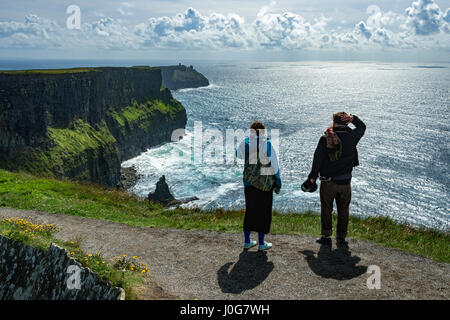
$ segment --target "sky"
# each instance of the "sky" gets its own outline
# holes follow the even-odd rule
[[[0,2],[0,58],[121,59],[149,58],[154,59],[218,59],[295,60],[307,59],[318,60],[410,60],[450,62],[450,0],[275,0],[230,0],[226,1],[206,0],[99,0],[95,1],[75,0],[17,0]]]

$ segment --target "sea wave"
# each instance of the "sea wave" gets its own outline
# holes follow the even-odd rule
[[[185,88],[176,90],[176,92],[180,92],[182,93],[194,91],[198,91],[211,89],[215,89],[220,87],[220,86],[213,84],[208,84],[210,85],[196,88]]]

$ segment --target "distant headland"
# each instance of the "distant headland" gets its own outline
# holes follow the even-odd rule
[[[163,82],[164,87],[168,88],[172,90],[176,90],[186,88],[195,88],[207,86],[209,85],[209,81],[205,76],[194,69],[192,65],[188,67],[184,65],[178,64],[180,65],[168,66],[161,66]]]

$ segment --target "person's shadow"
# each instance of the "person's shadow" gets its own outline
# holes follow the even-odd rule
[[[309,266],[314,273],[324,278],[330,278],[338,280],[348,280],[362,275],[367,272],[367,266],[358,266],[357,264],[361,259],[357,256],[352,256],[350,251],[348,245],[340,245],[333,251],[331,245],[321,245],[319,252],[317,253],[317,257],[315,257],[313,252],[309,250],[299,251],[304,255]]]
[[[225,264],[217,271],[218,283],[223,293],[228,293],[239,294],[246,290],[253,289],[262,283],[274,269],[274,264],[268,260],[266,252],[257,252],[245,250],[239,255],[239,259],[230,271],[228,270],[233,263],[229,262]]]

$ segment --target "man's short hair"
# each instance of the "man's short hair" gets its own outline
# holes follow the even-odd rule
[[[333,122],[334,122],[341,125],[347,125],[347,123],[341,120],[341,117],[347,114],[346,112],[339,112],[334,114],[333,115],[333,119],[332,117]]]

